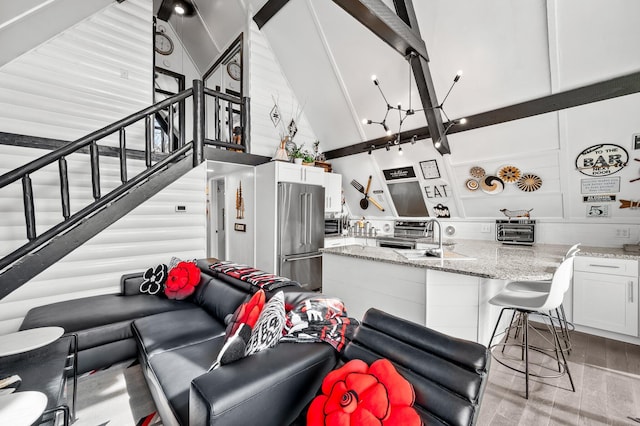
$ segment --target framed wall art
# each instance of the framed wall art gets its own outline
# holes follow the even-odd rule
[[[420,162],[420,165],[424,179],[430,179],[441,178],[438,167],[437,162],[434,158],[433,160],[429,160]]]

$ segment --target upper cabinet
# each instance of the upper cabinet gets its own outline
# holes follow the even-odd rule
[[[325,213],[340,213],[342,208],[342,177],[340,174],[332,173],[324,173],[325,199]]]
[[[304,166],[291,163],[277,162],[277,173],[276,177],[278,182],[306,183],[307,184],[324,186],[324,169],[318,167]]]

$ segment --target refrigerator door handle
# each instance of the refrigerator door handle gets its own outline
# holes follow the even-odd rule
[[[313,252],[315,253],[306,254],[295,256],[287,256],[283,258],[283,262],[290,262],[315,258],[322,257],[322,252]]]
[[[301,245],[305,246],[307,243],[306,239],[307,237],[307,212],[306,193],[300,194],[301,215],[302,219],[301,224],[301,230],[300,234],[301,240]]]
[[[306,243],[311,244],[312,239],[313,235],[312,233],[313,215],[313,194],[311,193],[307,193],[308,197],[307,203],[308,207],[308,222],[306,232],[308,232],[308,239]]]

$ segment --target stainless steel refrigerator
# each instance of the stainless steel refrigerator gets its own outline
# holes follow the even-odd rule
[[[320,186],[295,183],[280,182],[278,186],[278,275],[289,278],[300,283],[306,290],[320,290],[322,281],[322,254],[320,250],[324,245],[324,188]]]

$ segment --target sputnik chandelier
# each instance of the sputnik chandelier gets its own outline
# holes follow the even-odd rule
[[[374,121],[366,118],[362,120],[362,124],[377,124],[382,126],[385,131],[387,136],[392,136],[392,132],[388,126],[387,121],[390,111],[398,111],[398,130],[394,138],[382,145],[372,145],[367,148],[368,154],[371,154],[373,150],[384,147],[388,152],[394,146],[398,145],[398,154],[402,156],[401,138],[402,126],[405,120],[417,112],[423,111],[426,109],[412,109],[412,103],[411,92],[412,66],[411,61],[416,57],[418,53],[412,52],[405,57],[409,65],[409,91],[408,108],[403,108],[400,102],[396,106],[392,106],[388,101],[382,89],[379,81],[375,75],[371,75],[372,83],[376,86],[386,105],[386,111],[381,121]],[[454,86],[460,79],[462,75],[462,70],[459,70],[453,80],[453,82],[443,100],[440,104],[431,109],[439,109],[446,119],[447,125],[443,133],[434,143],[434,146],[437,150],[441,145],[441,137],[444,136],[453,125],[462,124],[466,123],[466,119],[450,120],[443,108],[445,102],[452,90]],[[415,144],[417,140],[417,135],[413,135],[411,139],[411,144]]]

